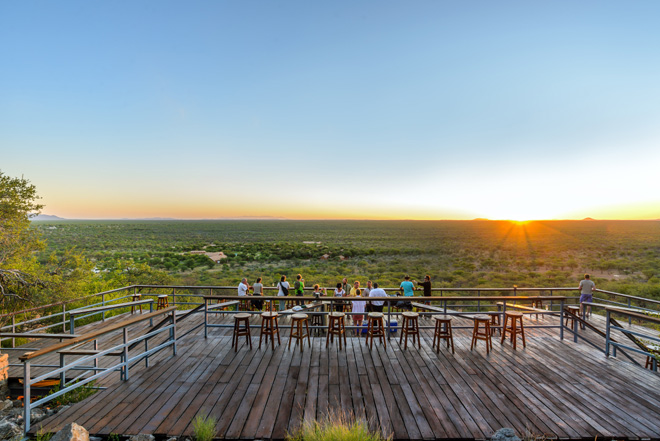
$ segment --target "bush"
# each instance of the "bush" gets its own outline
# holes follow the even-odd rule
[[[217,420],[213,417],[202,414],[198,414],[195,418],[193,422],[193,427],[194,437],[196,441],[211,441],[214,439],[217,432]]]
[[[294,434],[288,434],[287,439],[294,441],[333,441],[337,440],[348,441],[374,441],[391,440],[392,434],[387,438],[383,438],[380,433],[376,433],[370,432],[367,422],[362,419],[357,419],[350,414],[343,412],[332,412],[320,422],[315,420],[308,420],[304,421],[301,427]]]

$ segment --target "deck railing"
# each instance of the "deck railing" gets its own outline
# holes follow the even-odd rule
[[[27,434],[30,429],[31,410],[77,388],[81,387],[113,372],[119,371],[122,380],[128,380],[130,367],[144,358],[148,368],[148,357],[153,354],[171,346],[174,355],[176,355],[176,307],[172,306],[159,311],[135,316],[128,319],[85,334],[68,339],[62,342],[33,352],[29,352],[19,357],[23,365],[24,409],[24,433]],[[167,313],[169,324],[158,328],[132,339],[129,338],[129,327],[140,322],[149,320]],[[60,376],[60,386],[59,390],[35,401],[31,402],[31,390],[34,385],[50,378]],[[38,365],[38,367],[53,369],[32,379],[31,370],[36,359],[52,353],[60,354],[60,366]],[[122,343],[99,351],[96,343],[100,337],[117,332],[122,332]],[[152,348],[147,347],[149,340],[163,332],[169,332],[165,341]],[[113,356],[119,358],[118,362],[106,367],[100,367],[98,362],[100,358],[105,356]],[[83,370],[84,373],[67,382],[66,372]],[[94,349],[80,349],[66,350],[73,346],[77,347],[90,342],[94,342]],[[134,349],[144,342],[144,350],[137,354],[129,354],[129,348]],[[83,357],[66,364],[65,355],[83,355]],[[92,375],[86,376],[90,371]]]

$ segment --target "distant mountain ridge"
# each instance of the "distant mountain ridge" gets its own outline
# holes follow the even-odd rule
[[[30,218],[30,220],[35,221],[51,221],[64,220],[68,220],[54,215],[40,214],[38,215]]]

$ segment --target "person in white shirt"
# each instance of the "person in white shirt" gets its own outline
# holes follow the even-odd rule
[[[369,297],[388,297],[387,293],[383,289],[379,287],[378,283],[374,283],[373,286],[374,288],[370,290]],[[384,301],[373,301],[371,308],[372,312],[382,312],[383,310]]]
[[[346,293],[342,286],[342,285],[341,281],[339,284],[338,282],[334,291],[334,297],[343,297],[347,294]],[[336,301],[334,305],[335,312],[343,312],[343,302],[339,301]]]
[[[246,278],[243,278],[238,286],[238,296],[245,296],[248,294],[249,286]]]

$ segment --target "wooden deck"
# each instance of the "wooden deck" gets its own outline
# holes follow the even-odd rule
[[[237,353],[232,349],[229,330],[214,328],[205,340],[200,329],[179,340],[177,357],[167,350],[152,358],[152,367],[133,370],[129,381],[108,380],[109,388],[36,425],[33,429],[54,432],[70,422],[81,424],[94,435],[151,433],[166,436],[192,435],[191,421],[200,412],[218,419],[218,437],[228,439],[282,439],[306,418],[320,418],[332,411],[347,411],[367,420],[372,428],[398,439],[485,439],[502,427],[512,427],[521,435],[525,433],[570,439],[645,438],[660,439],[660,376],[620,359],[607,358],[584,343],[574,344],[568,332],[564,341],[558,339],[558,330],[527,330],[527,348],[514,351],[508,342],[503,345],[494,339],[494,350],[487,356],[482,341],[474,351],[470,351],[470,332],[465,329],[455,331],[455,355],[443,348],[438,354],[432,350],[432,332],[424,329],[421,349],[409,345],[406,351],[393,336],[385,350],[378,342],[370,352],[363,340],[349,335],[347,348],[339,350],[337,344],[325,349],[325,337],[313,337],[311,348],[287,350],[288,331],[282,331],[282,346],[258,349],[258,325],[256,317],[252,323],[254,348],[250,351],[242,340]],[[201,316],[181,324],[180,334],[202,320]],[[550,324],[554,318],[526,319],[526,324]],[[468,319],[454,319],[454,326],[472,324]]]

